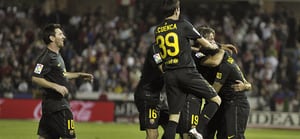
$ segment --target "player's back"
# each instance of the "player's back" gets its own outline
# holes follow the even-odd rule
[[[235,84],[236,84],[236,80],[245,81],[245,80],[244,76],[239,67],[231,55],[227,52],[224,55],[224,57],[222,62],[219,67],[219,71],[217,73],[216,78],[220,83],[221,81],[223,85],[220,91],[220,96],[224,99],[242,98],[246,98],[245,92],[244,91],[236,93],[232,87],[231,86]]]
[[[190,39],[196,39],[201,37],[201,36],[188,21],[184,20],[176,20],[166,19],[168,20],[164,20],[161,24],[159,24],[155,30],[155,34],[156,44],[159,46],[160,50],[160,54],[163,60],[164,70],[170,70],[182,68],[194,68],[195,66],[194,62],[191,56]]]

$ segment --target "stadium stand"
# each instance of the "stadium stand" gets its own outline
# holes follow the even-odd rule
[[[86,99],[97,100],[101,97],[106,98],[118,98],[118,93],[130,99],[140,77],[140,70],[145,56],[146,48],[153,40],[153,26],[160,20],[157,7],[157,1],[137,0],[124,3],[120,0],[115,2],[115,12],[111,12],[100,6],[87,12],[83,10],[75,14],[71,14],[62,9],[53,8],[53,3],[46,1],[41,2],[33,1],[34,6],[25,5],[6,2],[0,2],[0,98],[40,98],[40,90],[35,86],[31,84],[30,76],[34,66],[35,56],[44,46],[40,38],[40,28],[48,22],[55,22],[60,23],[64,26],[68,39],[62,52],[68,71],[82,71],[91,73],[96,77],[93,84],[79,80],[72,81],[72,99]],[[300,112],[300,62],[299,25],[297,17],[292,10],[278,4],[272,3],[275,10],[271,10],[261,3],[252,3],[247,1],[235,2],[201,3],[190,0],[183,3],[182,11],[185,17],[195,25],[207,24],[216,29],[216,40],[222,43],[232,43],[238,47],[239,52],[236,58],[240,66],[253,86],[253,90],[248,93],[252,109],[289,112]],[[106,94],[110,97],[102,97]],[[68,1],[64,1],[66,6]]]

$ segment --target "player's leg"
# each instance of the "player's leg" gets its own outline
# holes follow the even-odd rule
[[[238,108],[237,111],[237,123],[238,121],[237,128],[237,137],[240,139],[245,139],[245,132],[247,125],[247,123],[250,111],[250,106],[248,101],[246,100],[248,99],[244,99],[242,100],[238,100],[243,102],[239,102]]]
[[[158,137],[158,128],[160,116],[160,110],[158,106],[159,100],[159,98],[157,98],[150,101],[151,100],[136,100],[136,102],[135,102],[138,107],[139,112],[139,116],[140,130],[142,131],[146,131],[146,139],[157,139]]]
[[[159,134],[158,133],[158,129],[146,129],[146,139],[157,139]]]
[[[184,78],[180,81],[184,81],[184,83],[180,83],[186,85],[185,89],[189,92],[190,92],[194,95],[199,98],[205,98],[207,102],[207,105],[205,105],[200,115],[199,119],[199,123],[197,127],[197,130],[201,133],[205,132],[204,131],[204,129],[219,107],[220,103],[221,103],[221,99],[218,95],[214,89],[202,76],[197,70],[191,69],[190,68],[190,72],[184,76],[181,78]]]
[[[224,107],[224,117],[225,123],[222,125],[225,125],[226,128],[222,128],[217,132],[219,132],[218,139],[226,138],[231,139],[237,139],[237,127],[238,123],[237,118],[237,107],[238,107],[235,101],[223,101]]]
[[[180,89],[180,87],[178,83],[178,79],[181,75],[182,76],[181,70],[173,70],[175,71],[170,71],[166,72],[164,76],[165,80],[165,84],[167,96],[168,106],[169,106],[169,110],[170,116],[169,114],[169,119],[165,132],[163,136],[164,139],[174,139],[176,134],[177,125],[179,121],[180,113],[181,110],[184,104],[186,96]]]
[[[76,138],[75,129],[75,125],[73,117],[73,115],[70,109],[66,109],[62,110],[59,111],[55,112],[54,112],[51,118],[52,123],[51,121],[50,127],[62,138],[65,139],[74,139]]]
[[[143,87],[139,86],[138,87],[135,94],[134,95],[134,100],[136,105],[139,112],[139,116],[140,130],[142,131],[146,131],[146,139],[157,139],[158,137],[158,128],[160,116],[160,92],[154,92],[149,90],[145,90]]]
[[[162,102],[161,100],[161,105],[159,106],[160,110],[160,115],[158,124],[162,127],[163,131],[163,133],[164,133],[167,127],[167,126],[169,119],[169,110],[167,104],[167,100],[165,96]]]
[[[59,139],[59,135],[56,133],[55,132],[51,127],[50,123],[52,122],[51,118],[52,114],[43,114],[40,120],[38,128],[38,132],[37,134],[39,135],[38,139]]]
[[[230,116],[230,109],[229,111],[230,107],[226,102],[227,101],[222,101],[222,103],[219,109],[218,108],[218,113],[220,110],[219,119],[217,128],[217,132],[216,137],[218,139],[227,139],[227,133],[231,131],[227,131],[227,129],[229,126],[232,126],[232,124],[228,123],[228,119],[229,121],[231,117]],[[229,114],[229,119],[228,116],[228,112]],[[231,128],[233,127],[229,127]]]
[[[199,120],[200,109],[201,110],[202,99],[200,99],[191,94],[188,94],[185,104],[181,112],[179,124],[178,126],[180,127],[178,130],[179,133],[182,134],[182,138],[185,139],[190,139],[191,137],[189,133],[189,131],[191,128],[195,128],[198,124]]]
[[[202,111],[199,118],[199,126],[197,126],[197,130],[201,133],[205,132],[204,131],[204,129],[207,125],[211,119],[212,119],[219,107],[221,100],[219,96],[216,96],[207,101],[207,106],[206,104]]]
[[[207,126],[207,127],[204,128],[204,133],[203,135],[205,139],[214,139],[217,131],[219,131],[219,130],[223,124],[222,123],[223,113],[222,104],[221,104],[219,109],[217,111],[213,117],[209,122]]]

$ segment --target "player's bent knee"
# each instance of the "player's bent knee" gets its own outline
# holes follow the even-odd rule
[[[45,139],[45,138],[41,136],[40,135],[38,139]]]
[[[221,102],[221,98],[218,96],[216,96],[212,98],[209,100],[218,104],[220,107]]]

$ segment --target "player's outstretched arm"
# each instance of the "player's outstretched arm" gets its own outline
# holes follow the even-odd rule
[[[84,80],[93,81],[93,75],[88,73],[76,72],[66,72],[65,71],[64,76],[69,79],[79,78],[83,78]]]
[[[197,47],[200,47],[198,48],[204,47],[205,48],[215,50],[213,49],[218,49],[218,46],[215,44],[211,43],[206,39],[202,37],[203,38],[198,38],[196,41],[201,45]]]
[[[215,67],[219,65],[222,61],[225,51],[221,49],[220,48],[219,52],[214,55],[207,55],[203,61],[202,60],[201,65],[212,67]]]

